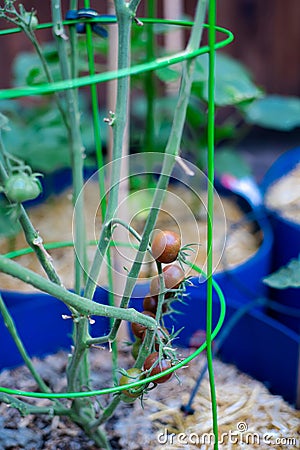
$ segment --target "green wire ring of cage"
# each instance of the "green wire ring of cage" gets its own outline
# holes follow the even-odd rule
[[[145,379],[129,384],[96,390],[81,392],[51,393],[45,393],[25,391],[7,388],[0,386],[0,392],[19,396],[37,398],[46,398],[50,399],[59,398],[67,398],[65,399],[87,397],[108,394],[117,393],[126,389],[138,387],[145,384]],[[221,289],[216,281],[213,278],[213,286],[216,292],[220,302],[220,315],[217,323],[212,333],[212,339],[214,339],[222,327],[225,318],[226,308],[225,299]],[[185,366],[193,359],[206,349],[206,342],[204,342],[196,351],[180,362],[163,372],[167,375]],[[28,247],[23,249],[17,250],[6,254],[6,258],[15,258],[34,251]],[[46,244],[45,247],[48,250],[52,249],[72,246],[74,242],[68,241]],[[156,374],[147,378],[147,383],[152,382],[161,377],[161,374]],[[202,275],[205,275],[203,271],[193,263],[192,268]],[[97,241],[90,241],[88,245],[95,245]],[[118,246],[127,245],[122,243],[117,243]],[[115,246],[115,243],[110,244]]]
[[[210,46],[204,46],[194,51],[189,52],[183,51],[174,55],[161,58],[145,63],[136,65],[122,70],[105,72],[100,74],[85,76],[73,79],[50,83],[46,83],[42,85],[0,90],[0,99],[8,99],[45,94],[49,94],[60,91],[70,89],[74,89],[115,79],[155,70],[188,60],[209,52]],[[77,398],[116,393],[120,392],[129,388],[134,388],[145,384],[145,380],[141,380],[129,384],[85,392],[48,393],[32,392],[6,388],[0,386],[0,392],[20,396],[36,398]],[[211,339],[215,338],[222,326],[225,318],[226,306],[225,299],[221,289],[215,280],[212,277],[212,284],[218,296],[220,303],[220,316],[215,328],[211,334]],[[183,360],[164,372],[166,375],[175,371],[186,365],[206,348],[207,345],[205,341],[199,348],[188,357]],[[155,23],[191,27],[194,23],[190,21],[179,21],[160,19],[142,19],[141,21],[145,23]],[[214,50],[222,48],[229,44],[233,39],[233,34],[228,30],[222,27],[214,26],[215,31],[225,34],[226,38],[215,44]],[[104,18],[97,18],[87,22],[114,23],[117,21],[115,20]],[[21,31],[20,27],[11,29],[0,31],[0,35],[11,34]],[[147,382],[153,382],[161,376],[161,373],[147,378]],[[43,29],[52,27],[52,23],[39,25],[36,29]],[[56,246],[66,246],[73,243],[60,243],[44,247],[48,248]],[[64,25],[73,25],[77,22],[73,20],[71,21],[64,21]],[[20,256],[22,252],[21,250],[13,255],[6,255],[7,257]],[[200,273],[203,274],[201,269],[194,265],[193,268]],[[26,248],[22,253],[29,252]],[[209,26],[205,24],[206,29]]]
[[[204,46],[192,52],[182,51],[174,55],[155,59],[149,62],[135,65],[129,68],[118,70],[105,72],[98,74],[80,77],[73,79],[65,80],[51,83],[47,83],[36,86],[32,86],[4,89],[0,90],[0,99],[10,99],[45,94],[50,94],[64,90],[73,89],[109,81],[115,79],[155,70],[159,69],[188,60],[209,52],[209,46]],[[194,24],[190,21],[179,21],[160,19],[140,19],[145,23],[154,23],[190,27]],[[226,46],[233,41],[233,36],[232,32],[222,27],[215,26],[215,30],[225,34],[226,38],[215,45],[215,50],[222,48]],[[11,28],[13,29],[0,31],[0,35],[11,34],[21,31],[21,28]],[[100,18],[96,22],[103,23],[115,23],[116,20]],[[37,29],[51,28],[52,24],[38,25]],[[66,25],[74,25],[77,21],[74,20],[62,22]],[[207,28],[207,24],[203,25]]]

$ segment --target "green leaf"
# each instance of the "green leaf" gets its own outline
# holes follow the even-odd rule
[[[18,222],[13,216],[9,214],[10,210],[8,209],[11,207],[6,205],[2,202],[0,202],[0,237],[7,237],[7,238],[16,236],[20,231],[20,226]]]
[[[198,99],[197,100],[194,96],[190,96],[189,103],[187,109],[186,118],[187,124],[193,128],[194,129],[199,129],[199,127],[204,126],[205,126],[207,122],[207,118],[206,107],[204,110],[203,106],[203,102],[202,105],[201,105]]]
[[[0,113],[0,129],[8,130],[9,129],[8,124],[8,119],[4,114]]]
[[[177,71],[171,68],[167,67],[155,71],[159,79],[164,82],[167,83],[173,82],[178,80],[180,76],[180,73]]]
[[[287,265],[282,267],[277,271],[263,279],[263,282],[271,287],[278,289],[295,288],[300,288],[300,254],[298,259],[292,259]]]
[[[219,175],[222,174],[229,174],[234,176],[237,178],[242,178],[251,175],[251,171],[250,167],[246,162],[242,156],[236,151],[230,148],[226,148],[218,149],[215,154],[215,167],[216,171]]]
[[[288,97],[277,95],[269,95],[256,100],[244,109],[245,115],[245,119],[247,122],[267,128],[288,131],[300,125],[300,99],[296,97]]]
[[[215,92],[215,102],[218,106],[233,105],[239,104],[246,101],[258,98],[262,95],[262,91],[253,83],[252,78],[248,70],[240,63],[226,55],[219,53],[216,57],[216,69]],[[206,101],[208,101],[208,70],[209,66],[208,55],[206,54],[197,58],[195,67],[194,80],[196,84],[193,92],[197,94]]]

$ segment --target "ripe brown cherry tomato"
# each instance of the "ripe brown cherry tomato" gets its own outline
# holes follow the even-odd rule
[[[136,337],[141,339],[147,327],[146,326],[139,323],[131,323],[131,328],[133,333]],[[155,318],[155,316],[152,312],[148,311],[141,311],[143,312],[141,313],[149,316]]]
[[[144,363],[144,369],[145,371],[149,371],[151,369],[149,376],[159,374],[170,368],[172,366],[170,361],[166,359],[162,358],[163,359],[159,360],[159,353],[157,352],[152,352],[146,359]],[[172,373],[169,373],[155,380],[155,383],[161,384],[167,381],[172,377]]]
[[[152,254],[155,260],[161,263],[170,263],[176,260],[181,247],[181,239],[179,234],[173,231],[159,231],[154,237],[153,241],[151,246]]]
[[[145,311],[149,311],[155,314],[157,309],[157,304],[158,300],[157,297],[153,297],[149,294],[147,295],[146,295],[143,301],[143,308]]]
[[[154,297],[150,295],[150,292],[144,299],[143,304],[143,308],[145,311],[149,311],[153,313],[154,314],[156,314],[158,302],[158,297],[156,296]],[[164,304],[162,306],[162,312],[166,312],[167,310],[167,306],[168,305]]]
[[[177,289],[181,283],[184,279],[184,272],[180,266],[176,264],[171,264],[163,268],[163,274],[165,286],[166,290],[173,289]],[[152,279],[150,286],[150,296],[157,296],[160,291],[160,287],[159,276],[157,276]]]

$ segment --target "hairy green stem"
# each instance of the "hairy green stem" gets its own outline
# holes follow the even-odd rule
[[[138,356],[135,362],[134,367],[141,369],[146,358],[150,353],[153,345],[155,333],[155,331],[151,330],[146,330],[146,333],[142,343],[139,350]]]
[[[134,18],[135,16],[136,10],[141,0],[131,0],[129,3],[128,7],[129,7],[132,12]]]
[[[10,406],[15,408],[19,411],[22,416],[25,416],[31,414],[47,414],[50,416],[58,415],[63,416],[70,416],[70,410],[62,406],[55,405],[45,406],[37,406],[29,404],[10,395],[4,393],[0,393],[0,403],[2,402]]]
[[[99,418],[95,419],[94,421],[90,423],[90,427],[91,431],[96,430],[99,426],[107,421],[113,414],[115,410],[119,404],[121,400],[121,394],[117,394],[110,403],[105,409]]]
[[[69,307],[79,312],[79,314],[89,317],[93,315],[116,318],[127,321],[140,323],[151,329],[156,329],[156,321],[152,318],[141,313],[132,308],[128,309],[122,309],[108,305],[103,305],[88,299],[77,294],[69,291],[62,287],[50,281],[29,269],[21,266],[17,263],[1,255],[0,256],[0,272],[2,272],[17,278],[24,282],[33,286],[40,290],[49,294],[59,299]]]

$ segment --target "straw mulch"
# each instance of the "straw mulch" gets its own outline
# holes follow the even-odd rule
[[[114,417],[107,423],[106,427],[113,449],[139,450],[180,449],[184,448],[208,450],[213,448],[210,393],[208,377],[204,378],[192,405],[195,411],[193,415],[186,415],[181,412],[180,407],[186,405],[198,375],[205,362],[205,355],[201,354],[186,367],[179,370],[167,383],[159,385],[144,396],[142,403],[138,400],[133,404],[121,403]],[[223,443],[218,447],[223,450],[247,448],[252,449],[271,449],[294,450],[299,448],[300,428],[300,411],[295,410],[280,397],[272,395],[261,383],[241,373],[233,366],[215,360],[214,367],[218,407],[219,439],[223,438]],[[65,418],[30,415],[21,420],[19,413],[3,404],[0,404],[0,413],[2,429],[0,433],[0,448],[57,450],[73,450],[82,448],[90,450],[97,449],[78,427]],[[66,386],[64,374],[67,357],[66,353],[60,352],[43,360],[34,359],[35,367],[55,391],[64,391]],[[111,386],[111,354],[105,350],[93,350],[91,354],[92,381],[95,388]],[[0,385],[28,390],[35,390],[35,383],[31,379],[26,368],[22,367],[11,371],[5,371],[0,374]],[[119,366],[126,369],[132,366],[133,360],[128,350],[120,353]],[[29,400],[37,404],[46,405],[48,400]],[[188,350],[180,350],[182,358],[187,355]],[[105,404],[107,399],[99,398],[94,400]],[[12,447],[7,447],[4,442],[13,442]]]

